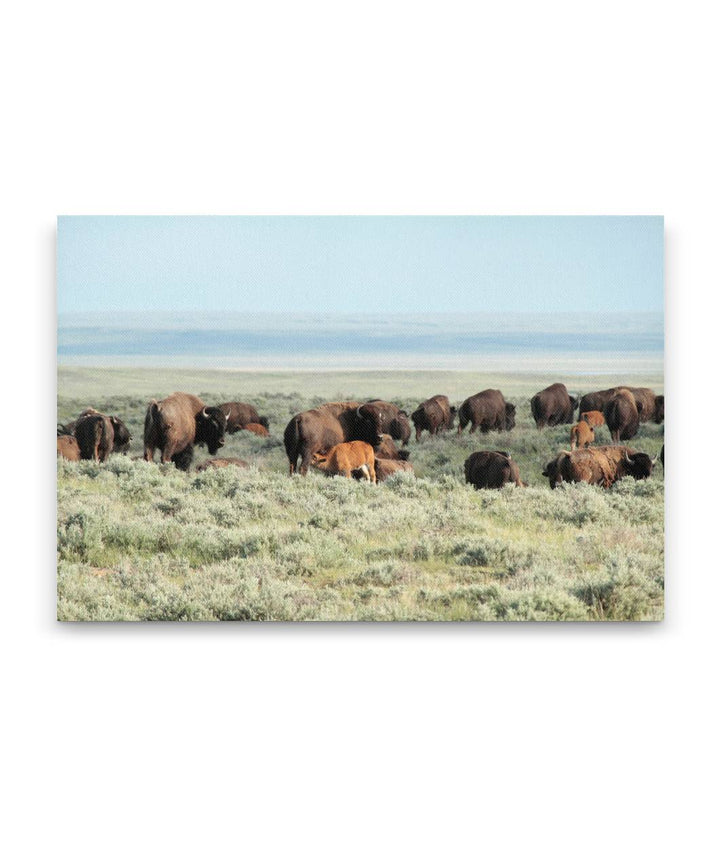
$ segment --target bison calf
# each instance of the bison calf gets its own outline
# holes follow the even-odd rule
[[[351,441],[333,446],[327,453],[317,452],[313,455],[312,465],[329,475],[341,475],[351,479],[354,470],[362,470],[366,479],[376,484],[377,479],[375,469],[375,457],[373,447],[363,441]]]
[[[601,426],[605,424],[605,420],[602,412],[595,410],[583,412],[580,417],[580,421],[587,423],[593,429]]]
[[[580,448],[586,448],[595,441],[594,429],[584,421],[581,421],[573,426],[570,433],[570,447],[571,451]]]
[[[81,452],[77,441],[74,436],[66,435],[57,436],[57,455],[71,461],[81,461]]]
[[[209,469],[216,469],[234,466],[241,468],[248,468],[249,464],[243,459],[229,457],[231,458],[222,458],[210,459],[197,466],[197,472],[205,471]]]

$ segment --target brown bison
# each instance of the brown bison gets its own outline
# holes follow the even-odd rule
[[[581,414],[585,412],[594,411],[602,412],[606,403],[617,393],[618,386],[610,389],[593,392],[582,396],[579,402],[579,411]]]
[[[127,452],[132,436],[124,423],[117,416],[108,416],[108,417],[113,428],[114,436],[112,451],[114,452],[123,453]],[[95,415],[106,416],[90,406],[84,410],[79,414],[78,418],[64,425],[58,423],[57,428],[57,435],[62,436],[66,435],[75,436],[75,430],[77,425],[80,420],[89,415]]]
[[[593,429],[601,426],[605,424],[605,420],[601,411],[588,411],[586,412],[582,412],[580,416],[580,420],[588,424]]]
[[[227,402],[218,405],[219,409],[226,415],[226,430],[228,434],[233,434],[242,429],[246,428],[248,424],[259,424],[268,429],[269,425],[267,417],[261,417],[253,406],[249,404],[241,402]]]
[[[466,483],[472,484],[475,489],[501,489],[505,484],[513,483],[520,487],[526,486],[521,480],[518,467],[509,452],[497,451],[479,451],[471,454],[465,461],[464,466]]]
[[[261,424],[257,423],[247,423],[243,428],[243,430],[246,430],[258,436],[266,437],[269,436],[268,428]]]
[[[634,437],[638,430],[640,419],[635,399],[631,391],[625,388],[619,388],[615,395],[611,397],[605,405],[603,411],[604,417],[614,443]]]
[[[409,460],[410,452],[404,449],[397,449],[393,440],[389,434],[381,434],[381,442],[374,448],[376,460],[380,458],[390,460]]]
[[[209,469],[217,469],[232,466],[243,468],[248,468],[249,466],[248,462],[239,458],[230,457],[228,458],[220,458],[210,459],[197,466],[196,471],[198,472],[205,471]]]
[[[156,448],[160,450],[162,463],[173,462],[179,470],[188,470],[191,463],[194,445],[204,443],[213,456],[224,443],[226,420],[224,412],[216,407],[208,407],[196,396],[180,392],[176,392],[161,401],[151,400],[146,413],[144,433],[144,457],[146,461],[153,461]]]
[[[573,426],[570,433],[570,447],[571,451],[580,448],[586,448],[595,441],[595,436],[593,428],[584,421],[581,421]]]
[[[456,408],[450,405],[448,397],[443,395],[435,395],[420,404],[410,417],[415,427],[416,435],[416,441],[419,441],[423,430],[427,430],[432,437],[441,431],[453,428],[455,416],[457,412]]]
[[[394,460],[376,457],[375,462],[375,470],[377,481],[381,482],[392,476],[399,472],[408,472],[413,473],[413,466],[406,460]]]
[[[403,445],[407,445],[411,434],[411,427],[407,412],[401,409],[395,404],[379,399],[372,399],[365,403],[374,407],[377,417],[379,429],[383,432],[389,435],[395,440],[401,441]]]
[[[374,447],[379,445],[382,439],[377,419],[378,411],[370,405],[363,405],[350,401],[326,403],[314,409],[299,413],[290,420],[284,431],[284,444],[289,462],[290,476],[296,471],[299,458],[300,462],[299,473],[305,475],[315,452],[326,452],[332,447],[340,443],[355,440],[361,440]]]
[[[81,460],[81,453],[76,437],[64,434],[57,437],[57,455],[71,461],[77,461]]]
[[[483,434],[491,430],[508,431],[515,426],[515,405],[506,402],[500,390],[487,389],[468,398],[462,404],[459,410],[459,417],[458,436],[467,424],[471,423],[470,434],[479,428]]]
[[[348,478],[352,478],[353,471],[362,471],[364,478],[374,483],[377,482],[375,467],[375,456],[372,446],[362,441],[351,441],[338,444],[334,446],[326,452],[314,452],[312,460],[312,465],[329,476],[340,475]]]
[[[634,396],[641,424],[653,420],[657,424],[661,424],[664,419],[664,395],[656,395],[652,389],[645,388],[625,387]]]
[[[94,412],[86,415],[77,420],[74,429],[74,435],[77,441],[82,459],[100,462],[105,462],[113,449],[114,439],[114,429],[110,417]]]
[[[555,383],[534,395],[530,401],[531,411],[537,428],[540,429],[545,427],[572,423],[574,410],[577,406],[577,398],[570,396],[565,385],[561,383]]]
[[[648,478],[652,472],[654,461],[647,454],[635,451],[626,446],[602,446],[589,449],[582,449],[571,452],[564,451],[546,465],[543,474],[549,479],[550,487],[554,489],[561,482],[578,482],[582,481],[608,488],[618,480],[626,476],[631,476],[637,480]]]

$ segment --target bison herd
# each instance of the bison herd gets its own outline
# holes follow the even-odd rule
[[[500,390],[487,389],[469,397],[456,409],[445,395],[435,395],[421,403],[411,415],[394,404],[383,400],[329,402],[291,417],[282,435],[291,473],[305,475],[310,467],[328,474],[379,482],[398,472],[412,472],[408,449],[398,448],[395,441],[407,447],[414,424],[416,442],[420,442],[424,430],[434,437],[438,432],[452,430],[457,417],[459,436],[469,424],[469,432],[510,431],[515,425],[516,406],[506,401]],[[607,488],[625,475],[641,480],[651,475],[655,459],[619,443],[636,435],[640,423],[652,420],[659,425],[664,419],[664,397],[649,389],[623,386],[575,397],[570,396],[564,383],[555,383],[533,396],[529,406],[537,428],[570,424],[569,451],[562,450],[542,471],[553,489],[561,482],[587,482]],[[144,460],[152,462],[159,451],[161,463],[174,463],[180,470],[189,470],[195,445],[203,444],[213,456],[225,444],[225,436],[244,429],[260,436],[269,436],[269,422],[250,404],[233,401],[210,406],[194,395],[176,392],[164,399],[148,403],[144,426]],[[85,460],[106,461],[111,452],[126,452],[132,437],[121,419],[87,407],[73,422],[58,426],[57,454],[71,461]],[[465,480],[476,488],[500,488],[509,483],[524,487],[517,464],[506,451],[480,451],[472,453],[464,462]],[[247,467],[247,462],[237,458],[215,458],[204,463],[197,470],[228,466]],[[613,444],[594,447],[596,429],[606,424]],[[659,456],[664,468],[664,446]]]

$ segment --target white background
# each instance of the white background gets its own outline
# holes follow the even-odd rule
[[[2,841],[8,853],[446,853],[480,849],[490,853],[706,853],[718,843],[710,813],[717,810],[717,504],[717,339],[718,232],[717,27],[706,3],[251,3],[30,3],[4,8],[0,61],[4,94],[1,168],[4,397],[2,623]],[[54,217],[63,213],[527,213],[662,214],[666,215],[668,506],[667,621],[651,626],[60,626],[54,621]]]

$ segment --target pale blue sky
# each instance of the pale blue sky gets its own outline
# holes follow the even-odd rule
[[[58,218],[57,280],[59,313],[110,311],[358,312],[376,312],[663,311],[663,217],[616,217],[325,217],[63,216]]]

